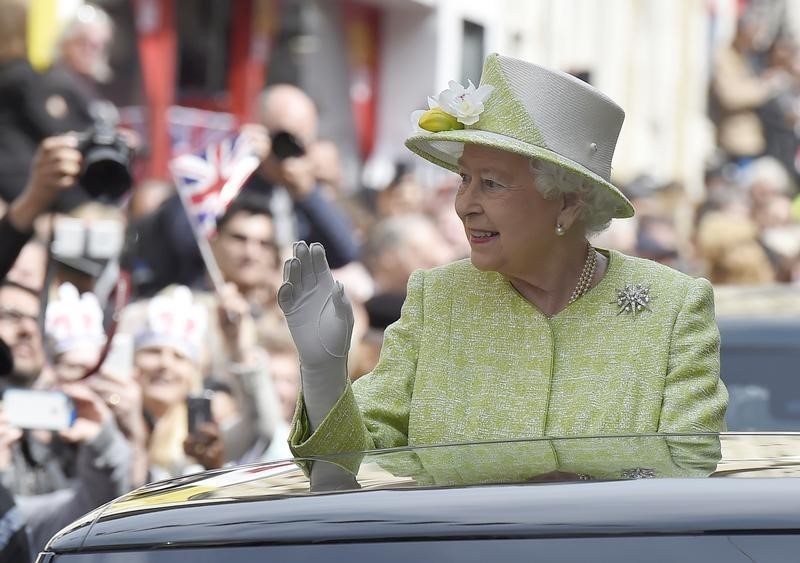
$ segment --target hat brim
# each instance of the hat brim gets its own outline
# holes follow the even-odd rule
[[[631,202],[612,184],[583,166],[552,151],[500,134],[474,129],[463,129],[433,133],[423,132],[412,134],[405,142],[405,146],[414,153],[429,161],[450,171],[457,172],[459,168],[458,161],[463,151],[463,144],[476,144],[550,162],[582,176],[599,188],[607,190],[618,202],[613,218],[631,218],[635,212]]]

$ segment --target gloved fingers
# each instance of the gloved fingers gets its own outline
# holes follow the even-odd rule
[[[316,242],[311,244],[310,249],[313,265],[314,272],[318,274],[329,271],[329,266],[327,262],[324,246],[320,243]]]
[[[291,283],[287,281],[280,286],[277,296],[279,305],[284,313],[289,313],[293,309],[294,305],[293,287]]]
[[[312,262],[311,252],[305,241],[299,241],[294,244],[294,255],[300,262],[302,283],[305,290],[309,290],[315,286],[317,279]]]
[[[353,315],[352,306],[344,290],[344,286],[341,282],[337,281],[335,283],[335,287],[332,292],[332,301],[334,306],[334,310],[337,317],[347,320],[351,324],[353,320]]]
[[[301,262],[296,258],[291,258],[288,262],[288,273],[287,282],[291,283],[293,287],[293,295],[296,300],[305,289],[302,283],[301,268]]]
[[[284,262],[283,271],[283,278],[282,280],[284,283],[289,281],[290,264],[292,259],[288,259]]]

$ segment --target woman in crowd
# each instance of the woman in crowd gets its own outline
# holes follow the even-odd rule
[[[711,285],[655,263],[592,247],[587,237],[606,228],[612,218],[633,216],[632,204],[610,183],[611,161],[625,112],[604,94],[573,77],[511,58],[490,54],[485,63],[480,88],[454,84],[412,117],[417,129],[405,144],[423,158],[462,176],[454,204],[471,246],[471,259],[413,274],[400,320],[387,329],[380,360],[374,371],[350,385],[345,373],[352,317],[342,286],[332,280],[321,245],[294,244],[294,257],[286,262],[279,298],[301,358],[302,393],[290,438],[296,456],[412,445],[555,436],[721,431],[728,395],[719,378],[719,337],[714,318]]]

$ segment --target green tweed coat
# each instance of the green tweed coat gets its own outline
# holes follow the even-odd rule
[[[520,295],[505,278],[496,273],[478,271],[468,259],[412,275],[400,320],[387,329],[379,362],[374,371],[350,385],[315,433],[311,435],[301,396],[289,441],[297,457],[400,446],[549,436],[606,435],[708,431],[722,431],[728,393],[719,378],[719,335],[714,318],[712,287],[707,280],[693,278],[656,263],[605,250],[609,258],[608,270],[598,285],[550,319]],[[617,291],[632,283],[649,286],[649,309],[633,315],[617,306]]]

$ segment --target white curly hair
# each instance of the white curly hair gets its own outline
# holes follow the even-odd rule
[[[551,162],[531,158],[530,163],[530,169],[535,179],[535,187],[545,199],[553,199],[563,194],[572,193],[576,194],[582,205],[579,213],[578,220],[584,227],[587,237],[601,232],[608,227],[616,211],[618,205],[615,197],[609,193],[605,189],[601,189],[580,174],[567,170]]]

